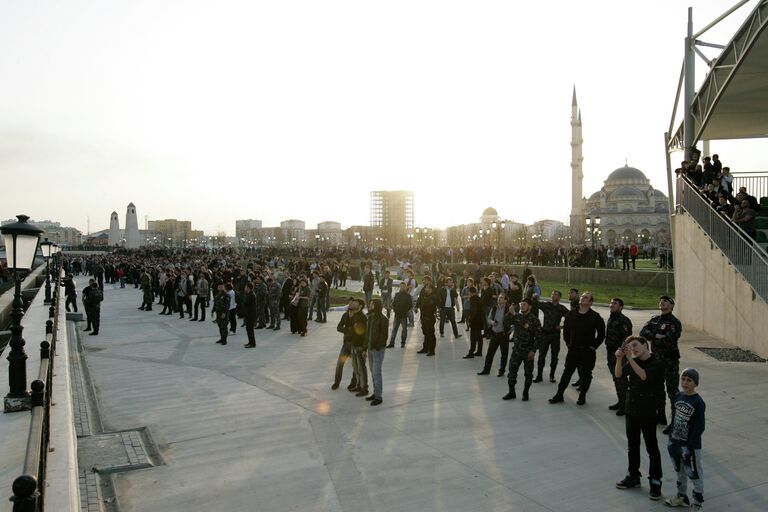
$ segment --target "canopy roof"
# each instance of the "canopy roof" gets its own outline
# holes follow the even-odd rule
[[[768,0],[761,0],[712,65],[711,69],[693,100],[692,110],[694,121],[694,144],[700,140],[739,139],[768,137],[768,29]],[[670,141],[670,147],[683,148],[683,128],[682,123]]]

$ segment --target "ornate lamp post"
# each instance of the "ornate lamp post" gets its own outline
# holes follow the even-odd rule
[[[28,223],[29,216],[23,215],[17,215],[18,222],[1,226],[0,231],[4,237],[7,256],[7,268],[14,272],[15,290],[11,316],[12,320],[11,329],[10,352],[7,358],[9,362],[9,385],[10,389],[4,400],[4,412],[13,412],[29,409],[29,393],[27,389],[26,366],[27,355],[24,350],[25,341],[22,336],[23,327],[20,322],[24,315],[21,293],[21,283],[25,276],[21,274],[31,269],[40,238],[43,230]]]
[[[53,252],[54,243],[45,238],[44,241],[39,244],[43,257],[46,263],[45,297],[44,304],[52,304],[51,295],[50,272],[50,267],[49,262]]]
[[[596,236],[597,238],[600,223],[600,219],[599,215],[595,217],[590,217],[586,219],[587,228],[590,233],[592,253],[594,257],[596,246]],[[594,260],[591,265],[594,266]]]

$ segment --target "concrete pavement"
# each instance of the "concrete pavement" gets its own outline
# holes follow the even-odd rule
[[[209,321],[196,322],[136,310],[141,301],[140,291],[130,288],[114,290],[107,284],[100,336],[79,336],[101,423],[96,430],[114,432],[145,427],[150,450],[156,449],[156,467],[112,473],[117,505],[121,511],[455,511],[502,511],[663,510],[664,504],[647,500],[647,481],[641,491],[619,491],[613,486],[627,471],[624,421],[606,408],[615,398],[602,347],[586,407],[576,407],[574,391],[568,391],[565,404],[549,405],[555,384],[534,384],[531,402],[502,401],[507,379],[494,376],[477,376],[483,361],[460,359],[468,351],[468,335],[455,341],[447,328],[445,338],[439,338],[436,358],[415,354],[421,344],[421,329],[409,329],[407,348],[388,349],[383,365],[384,403],[376,407],[344,390],[352,372],[348,363],[341,390],[330,390],[341,338],[334,328],[342,313],[330,312],[327,324],[310,323],[307,338],[291,335],[285,322],[280,332],[257,330],[257,348],[246,351],[242,328],[227,346],[216,345],[217,327]],[[707,510],[763,510],[768,497],[764,458],[768,412],[764,406],[768,368],[763,364],[718,362],[693,347],[723,344],[684,328],[682,347],[683,364],[697,367],[701,374],[700,392],[708,404],[703,454]],[[674,476],[662,439],[665,496],[674,493]],[[651,312],[629,311],[637,332]],[[644,449],[642,471],[646,473],[647,461]]]

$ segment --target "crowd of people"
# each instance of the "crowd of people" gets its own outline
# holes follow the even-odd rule
[[[484,276],[479,265],[465,268],[460,276],[452,273],[447,265],[418,279],[412,265],[402,262],[395,275],[376,261],[362,261],[362,297],[350,297],[336,327],[342,338],[331,389],[340,389],[345,363],[351,359],[352,377],[347,389],[376,407],[384,402],[383,362],[387,351],[395,348],[399,332],[401,349],[408,341],[408,329],[420,323],[422,344],[417,353],[430,357],[436,355],[438,334],[444,339],[448,323],[454,340],[462,339],[460,324],[469,335],[467,359],[481,358],[482,364],[478,376],[487,376],[498,363],[498,377],[507,377],[508,390],[502,400],[516,400],[521,365],[523,369],[521,401],[531,401],[535,384],[543,382],[547,365],[549,381],[558,385],[550,404],[563,403],[565,390],[573,384],[579,392],[576,405],[585,405],[601,345],[605,343],[606,365],[612,377],[617,399],[609,408],[625,418],[628,443],[628,469],[626,477],[615,485],[621,489],[640,487],[640,437],[644,439],[650,462],[650,499],[661,499],[662,468],[656,433],[657,425],[666,425],[669,453],[677,472],[678,492],[665,502],[672,506],[700,506],[703,501],[703,480],[701,470],[701,437],[704,427],[704,402],[695,390],[699,377],[695,369],[680,370],[678,341],[683,327],[673,314],[674,300],[666,295],[659,300],[659,315],[653,316],[634,337],[632,322],[623,313],[623,301],[618,296],[611,301],[608,322],[592,309],[594,296],[571,288],[564,302],[561,290],[552,290],[547,301],[528,266],[521,277],[503,268]],[[219,253],[178,251],[174,252],[122,252],[102,257],[66,258],[65,290],[67,309],[78,306],[73,278],[83,272],[92,276],[83,296],[91,334],[99,333],[99,311],[105,283],[118,287],[131,285],[142,290],[140,310],[150,312],[163,305],[162,314],[204,323],[209,306],[219,331],[219,343],[225,346],[241,320],[247,336],[246,348],[256,347],[255,330],[264,329],[281,330],[281,320],[289,320],[291,333],[306,336],[309,320],[326,323],[331,289],[343,285],[352,263],[345,259],[282,258],[274,256],[223,251]],[[562,338],[568,350],[560,377],[556,377]],[[690,502],[686,483],[690,477],[695,488]]]
[[[742,230],[749,237],[754,241],[757,237],[757,216],[761,209],[760,201],[754,196],[749,194],[746,187],[740,187],[734,195],[733,179],[728,166],[723,166],[718,154],[710,156],[705,156],[702,163],[682,161],[680,166],[676,171],[678,177],[684,177],[696,188],[704,199],[720,214]]]

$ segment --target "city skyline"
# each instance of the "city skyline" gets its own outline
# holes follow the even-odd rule
[[[4,94],[0,96],[0,160],[7,183],[23,183],[32,176],[57,187],[29,197],[4,187],[0,196],[2,219],[23,213],[39,219],[50,218],[88,232],[109,228],[109,213],[132,201],[141,207],[140,219],[184,218],[203,231],[234,233],[235,219],[259,218],[268,226],[294,216],[312,225],[331,219],[347,225],[368,224],[369,190],[413,190],[417,204],[415,225],[447,227],[474,219],[485,207],[494,206],[503,218],[528,224],[544,217],[567,221],[570,210],[570,104],[574,83],[584,115],[584,195],[600,189],[606,176],[626,163],[645,172],[654,187],[667,193],[662,134],[668,127],[682,53],[688,5],[654,0],[641,5],[555,2],[553,17],[542,6],[492,1],[470,7],[423,1],[385,6],[344,1],[290,5],[229,0],[213,7],[203,2],[60,3],[7,3],[0,7],[0,44],[15,51],[0,54]],[[767,169],[764,139],[747,141],[713,141],[711,147],[734,172]],[[715,0],[692,0],[695,28],[703,27],[730,6]],[[708,42],[725,43],[751,7],[751,3],[705,36]],[[702,80],[707,66],[699,59],[696,76]],[[544,28],[523,20],[547,20]],[[675,152],[673,166],[683,158]]]

